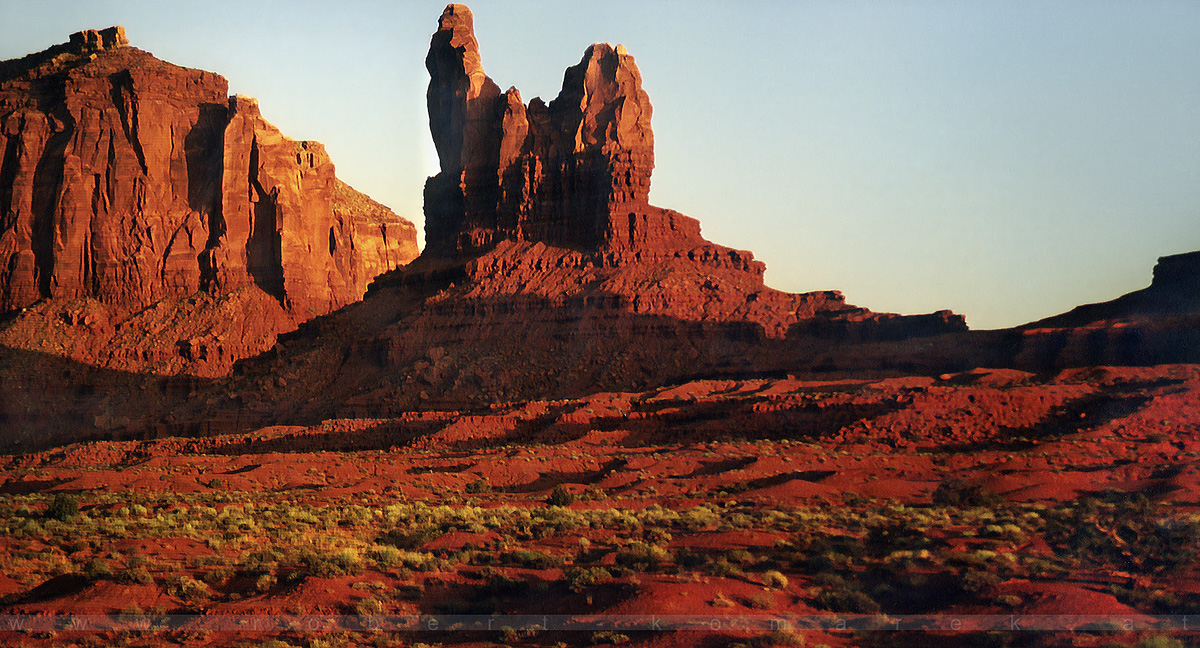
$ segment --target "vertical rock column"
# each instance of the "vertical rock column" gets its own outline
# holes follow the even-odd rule
[[[654,161],[651,105],[632,57],[620,46],[597,44],[588,47],[580,63],[567,69],[560,95],[548,105],[536,97],[526,107],[515,87],[503,93],[482,69],[471,13],[462,5],[449,5],[442,14],[426,62],[431,77],[427,96],[431,132],[440,158],[441,172],[427,181],[425,197],[427,247],[432,253],[444,255],[468,254],[487,248],[499,239],[538,241],[592,251],[627,246],[636,220],[659,217],[647,202]]]

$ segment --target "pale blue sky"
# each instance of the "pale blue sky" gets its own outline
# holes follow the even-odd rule
[[[700,219],[708,239],[753,251],[768,264],[767,284],[790,291],[838,289],[853,303],[877,310],[913,313],[949,308],[965,315],[974,329],[1018,324],[1145,286],[1156,256],[1200,249],[1200,2],[1143,0],[692,2],[650,0],[590,2],[493,0],[472,3],[485,68],[501,87],[518,86],[526,99],[556,95],[565,69],[594,41],[623,42],[637,60],[653,104],[657,154],[651,201]],[[69,32],[123,23],[133,44],[173,63],[215,71],[230,79],[231,91],[258,97],[265,116],[293,138],[324,141],[343,179],[421,224],[421,186],[434,167],[424,107],[424,55],[444,2],[208,0],[204,3],[98,0],[71,2],[0,0],[0,58],[14,58],[66,40]]]

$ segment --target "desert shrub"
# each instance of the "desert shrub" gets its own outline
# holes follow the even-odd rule
[[[724,608],[733,607],[737,604],[729,599],[725,594],[718,592],[710,603],[711,606]]]
[[[856,492],[847,491],[842,493],[841,497],[844,504],[850,507],[864,507],[870,504],[871,500]]]
[[[657,527],[645,529],[643,535],[644,540],[649,544],[662,545],[666,545],[670,543],[673,538],[672,534],[663,528]]]
[[[484,596],[499,597],[524,595],[530,591],[533,585],[530,581],[505,575],[486,568],[481,575],[485,581],[484,585],[480,588],[479,593]]]
[[[612,577],[611,573],[604,567],[573,567],[567,570],[564,574],[564,579],[569,589],[574,592],[582,592],[594,586],[600,582]]]
[[[420,584],[403,584],[396,587],[394,595],[397,599],[403,600],[414,601],[419,600],[424,597],[424,586]]]
[[[30,538],[39,538],[45,535],[45,529],[40,523],[33,519],[24,519],[19,525],[17,530],[23,535]]]
[[[603,488],[594,485],[587,488],[578,498],[579,499],[587,501],[603,501],[608,499],[608,495]]]
[[[962,577],[961,584],[962,588],[968,592],[981,593],[990,590],[1000,583],[1002,579],[999,575],[988,571],[970,571]]]
[[[79,504],[75,497],[62,493],[55,495],[49,504],[46,511],[46,516],[51,519],[62,521],[66,521],[76,516],[79,511]]]
[[[327,561],[335,570],[337,575],[345,575],[354,574],[360,572],[362,568],[360,556],[356,550],[350,548],[346,548],[338,551],[331,555]]]
[[[278,569],[280,563],[284,558],[283,554],[273,549],[268,549],[264,550],[249,552],[242,562],[244,571],[249,575],[274,574]]]
[[[201,579],[210,585],[215,585],[224,581],[233,576],[235,572],[232,568],[226,567],[216,567],[209,570],[202,575]]]
[[[1018,540],[1024,537],[1024,531],[1018,526],[1014,524],[1009,523],[1005,524],[986,524],[980,532],[980,536],[994,538],[1002,538]]]
[[[932,500],[934,504],[942,506],[951,506],[960,508],[981,507],[993,507],[1004,501],[997,493],[981,485],[972,484],[961,478],[952,478],[939,484],[932,494]]]
[[[1191,519],[1182,519],[1162,512],[1145,497],[1117,494],[1106,496],[1086,498],[1068,507],[1047,511],[1044,515],[1043,535],[1051,545],[1063,547],[1061,553],[1087,563],[1116,565],[1121,569],[1152,572],[1180,570],[1195,564],[1199,557],[1195,549],[1196,540],[1200,537],[1200,524]]]
[[[756,593],[748,600],[746,602],[747,607],[759,610],[768,610],[774,608],[774,599],[769,595],[765,593]]]
[[[818,573],[836,570],[844,570],[852,568],[856,561],[863,559],[868,553],[863,540],[857,537],[848,535],[811,535],[803,533],[797,536],[793,544],[802,558],[796,562],[801,566],[812,572]]]
[[[562,559],[548,555],[539,551],[521,549],[501,554],[500,558],[502,562],[532,569],[548,569],[558,567],[562,565]]]
[[[885,520],[881,523],[871,525],[863,542],[864,547],[871,553],[878,555],[890,554],[896,551],[903,550],[912,551],[928,548],[933,544],[925,528],[916,527],[904,521]]]
[[[368,557],[372,559],[379,568],[387,568],[394,567],[401,564],[401,550],[394,546],[388,545],[373,545],[368,551]]]
[[[482,478],[480,478],[475,481],[468,484],[465,488],[465,492],[469,494],[479,494],[491,492],[491,486]]]
[[[847,588],[824,590],[814,599],[817,607],[838,613],[872,614],[880,612],[880,606],[868,594],[856,589]]]
[[[117,581],[132,584],[152,584],[154,580],[148,569],[148,560],[142,556],[133,556],[128,559],[124,568],[117,576]]]
[[[995,597],[995,601],[1000,604],[1011,608],[1017,608],[1024,604],[1024,599],[1019,596],[1011,594],[1003,594]]]
[[[676,564],[683,568],[694,569],[710,564],[713,560],[710,555],[704,552],[696,551],[686,548],[680,548],[676,553],[675,560]]]
[[[211,591],[207,585],[188,576],[184,575],[173,575],[167,579],[166,584],[167,593],[189,602],[196,602],[205,600],[211,596]]]
[[[281,562],[281,566],[285,564],[291,570],[290,579],[310,577],[332,577],[350,575],[360,572],[362,568],[362,560],[356,550],[347,548],[331,553],[323,553],[309,549],[303,550],[294,555],[285,557]]]
[[[748,551],[743,549],[735,549],[725,553],[725,560],[733,564],[744,566],[749,565],[755,561],[754,555]]]
[[[717,526],[721,520],[720,515],[712,509],[705,506],[699,506],[694,508],[683,511],[679,517],[679,524],[685,528],[693,530],[698,530],[710,527]]]
[[[751,639],[745,644],[750,648],[763,648],[782,647],[799,648],[806,645],[805,635],[790,629],[781,629]]]
[[[605,644],[618,645],[626,643],[630,640],[629,636],[612,631],[596,631],[591,636],[590,644],[598,645]]]
[[[731,515],[727,522],[731,527],[741,529],[754,527],[756,521],[751,517],[743,513],[738,512]]]
[[[723,578],[740,578],[745,576],[745,572],[739,567],[724,559],[721,559],[706,566],[706,571],[711,575]]]
[[[337,526],[352,527],[370,525],[373,521],[374,514],[373,510],[362,506],[353,505],[343,508],[337,522]]]
[[[373,597],[367,597],[357,602],[354,607],[356,614],[360,616],[372,616],[382,614],[383,610],[383,604],[377,599]]]
[[[814,580],[821,585],[822,589],[814,600],[817,607],[837,613],[874,614],[880,612],[880,607],[878,603],[854,584],[834,574],[820,574]]]
[[[779,589],[783,589],[787,587],[789,583],[788,578],[780,572],[776,570],[769,570],[763,574],[763,583],[769,587]]]
[[[394,546],[399,549],[414,549],[438,537],[440,530],[429,525],[416,528],[404,528],[398,527],[383,534],[377,539],[377,543]]]
[[[277,579],[275,575],[271,574],[262,574],[255,581],[255,587],[257,591],[262,592],[270,591],[277,583]]]
[[[1124,587],[1117,585],[1110,585],[1105,590],[1115,596],[1122,602],[1141,611],[1158,614],[1189,615],[1200,613],[1200,601],[1195,600],[1194,596],[1181,596],[1175,592],[1157,588],[1151,589],[1140,587]]]
[[[406,551],[401,550],[397,557],[397,566],[407,570],[419,571],[427,571],[435,568],[439,565],[439,561],[431,554],[423,552]]]
[[[145,567],[126,567],[117,575],[117,580],[123,583],[132,584],[152,584],[154,581],[153,577]]]
[[[1137,648],[1184,648],[1184,644],[1179,640],[1169,636],[1163,635],[1153,635],[1144,637],[1134,646]]]
[[[98,559],[92,559],[85,564],[83,571],[84,575],[90,580],[100,580],[111,577],[112,572],[111,566],[105,561]]]
[[[671,557],[668,551],[660,547],[639,542],[633,542],[616,553],[615,560],[617,564],[631,569],[640,570],[652,569],[664,562],[668,562]]]

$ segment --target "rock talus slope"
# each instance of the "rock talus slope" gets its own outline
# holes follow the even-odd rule
[[[143,348],[122,348],[112,357],[76,357],[119,368],[222,373],[234,359],[269,348],[276,333],[361,298],[373,276],[416,257],[415,231],[410,224],[341,184],[321,144],[288,139],[262,118],[254,99],[228,96],[228,82],[217,74],[171,65],[129,45],[122,28],[76,33],[68,43],[0,66],[0,312],[30,308],[31,329],[54,320],[90,319],[95,326],[67,338],[92,337],[90,346],[111,347],[116,339],[95,336],[99,328],[119,329],[133,314],[164,307],[201,328],[223,325],[179,300],[236,296],[261,318],[250,345],[229,336],[222,361],[198,368],[187,357],[187,330],[170,340],[171,322],[145,323],[164,330],[164,340],[149,340]],[[31,348],[33,331],[0,333],[5,343]],[[42,344],[36,350],[62,353],[62,349]]]

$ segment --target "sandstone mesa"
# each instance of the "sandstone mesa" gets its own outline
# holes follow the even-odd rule
[[[122,368],[220,373],[238,359],[270,348],[276,334],[361,298],[372,278],[417,256],[414,226],[337,180],[330,158],[318,142],[290,140],[263,118],[254,99],[228,96],[228,83],[220,75],[171,65],[129,45],[122,27],[73,34],[69,43],[0,66],[0,312],[35,307],[28,318],[35,329],[59,318],[77,329],[73,337],[90,339],[88,346],[112,346],[114,355],[100,358],[77,348],[81,360]],[[147,309],[195,321],[174,332],[169,324],[137,320]],[[8,335],[7,342],[34,344],[32,332]],[[193,305],[173,308],[186,299],[207,304],[207,313]],[[235,306],[212,305],[213,299],[233,300]],[[240,327],[228,327],[228,317],[244,319]],[[119,336],[123,328],[136,333],[129,340]]]

